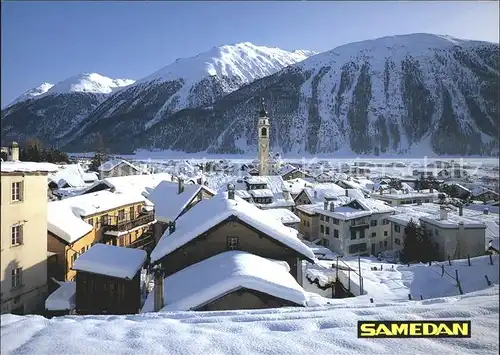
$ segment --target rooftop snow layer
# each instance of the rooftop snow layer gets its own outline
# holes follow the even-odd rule
[[[215,191],[210,190],[204,186],[196,184],[184,184],[184,189],[182,193],[178,193],[179,188],[178,183],[166,181],[163,181],[155,187],[148,196],[148,198],[155,206],[155,218],[160,221],[167,223],[176,220],[181,213],[199,192],[203,189],[215,195]]]
[[[93,227],[81,218],[95,214],[116,209],[120,207],[145,201],[145,198],[137,194],[118,193],[114,193],[107,191],[100,191],[98,192],[71,197],[58,201],[53,201],[48,203],[47,227],[50,232],[65,240],[66,242],[71,243],[77,240],[91,231]]]
[[[241,288],[245,288],[258,291],[305,306],[307,305],[307,294],[288,271],[281,265],[273,261],[243,251],[228,251],[211,257],[196,264],[190,266],[164,279],[165,306],[161,311],[184,310],[190,310],[217,299],[226,294]],[[150,292],[142,312],[153,311],[154,292]],[[196,282],[189,282],[188,280],[196,280]]]
[[[167,236],[168,230],[160,240],[151,254],[151,262],[156,261],[197,237],[212,227],[232,216],[236,217],[248,224],[303,255],[310,260],[314,260],[314,255],[310,249],[299,240],[297,231],[293,229],[286,227],[274,217],[268,214],[254,205],[247,202],[237,196],[233,200],[228,198],[227,193],[220,193],[210,199],[202,200],[177,220],[175,232]]]
[[[273,216],[283,223],[284,224],[296,223],[300,223],[300,218],[295,215],[294,213],[287,209],[283,208],[275,208],[277,209],[273,209],[265,210],[266,213]]]
[[[163,181],[172,181],[172,176],[167,173],[159,173],[157,174],[138,175],[134,175],[115,177],[109,177],[97,182],[92,186],[94,186],[100,183],[105,183],[116,192],[124,192],[137,193],[145,197],[149,197],[150,193]]]
[[[50,163],[40,162],[32,162],[10,161],[2,161],[0,165],[1,168],[1,172],[35,172],[39,171],[44,172],[54,172],[58,170],[58,166],[54,164]]]
[[[147,257],[147,252],[141,249],[121,247],[105,244],[97,243],[76,259],[72,268],[74,270],[87,272],[125,279],[132,279],[142,267]]]

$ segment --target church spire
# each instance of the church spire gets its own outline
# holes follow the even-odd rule
[[[263,97],[261,97],[261,108],[259,114],[260,117],[267,117],[268,114],[267,113],[265,106],[265,102]]]

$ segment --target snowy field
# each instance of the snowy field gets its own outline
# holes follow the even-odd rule
[[[335,305],[305,309],[299,308],[254,311],[153,313],[129,316],[70,316],[48,319],[37,316],[24,316],[2,315],[1,342],[1,355],[77,354],[166,354],[170,355],[207,354],[213,355],[220,354],[313,354],[317,355],[350,354],[498,354],[498,333],[499,297],[498,286],[466,295],[421,301],[387,302],[359,305],[353,305],[342,299]],[[472,339],[357,339],[356,325],[358,320],[418,320],[422,319],[444,319],[471,320]]]

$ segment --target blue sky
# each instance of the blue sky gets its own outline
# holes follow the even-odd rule
[[[1,44],[2,48],[1,87],[2,107],[21,94],[45,81],[54,83],[80,73],[97,72],[108,77],[140,79],[181,57],[193,56],[214,46],[249,41],[255,44],[288,49],[311,49],[317,51],[325,51],[346,43],[390,35],[420,32],[443,34],[464,38],[498,42],[499,11],[497,2],[460,1],[408,2],[279,2],[260,1],[256,2],[82,2],[69,1],[47,2],[2,2],[2,19]]]

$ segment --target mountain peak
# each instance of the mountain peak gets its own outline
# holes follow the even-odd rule
[[[181,79],[190,82],[194,82],[199,81],[206,77],[213,76],[236,78],[243,83],[248,83],[252,81],[275,73],[284,67],[301,61],[305,59],[309,56],[311,51],[293,52],[286,51],[281,49],[255,45],[250,42],[235,43],[237,44],[224,45],[212,47],[209,51],[201,53],[193,57],[185,58],[179,58],[173,63],[161,69],[149,76],[141,80],[140,83],[155,81],[171,81]]]
[[[82,92],[104,94],[109,94],[117,90],[130,85],[136,81],[129,79],[113,79],[102,75],[98,73],[82,73],[57,83],[49,90],[48,94],[63,94],[77,92]]]

